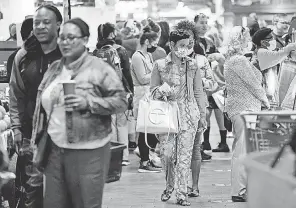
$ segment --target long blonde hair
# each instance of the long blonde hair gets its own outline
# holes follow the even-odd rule
[[[235,55],[243,55],[245,51],[247,48],[248,41],[250,41],[250,36],[249,29],[241,26],[236,26],[232,28],[226,41],[226,50],[225,57],[228,58],[229,58]]]

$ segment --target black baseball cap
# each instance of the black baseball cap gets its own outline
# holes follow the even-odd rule
[[[256,32],[255,33],[253,37],[252,36],[252,41],[255,45],[259,46],[261,45],[261,41],[265,39],[266,39],[267,36],[272,33],[272,29],[268,28],[262,28],[260,29]]]

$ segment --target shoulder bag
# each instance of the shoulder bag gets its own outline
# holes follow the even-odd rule
[[[223,113],[224,117],[224,126],[228,132],[231,132],[232,130],[232,123],[227,113],[227,112],[224,111]],[[227,95],[226,90],[225,88],[224,93],[224,110],[225,108],[225,104]]]
[[[36,138],[36,142],[37,148],[34,150],[33,161],[34,166],[40,170],[41,171],[43,171],[47,164],[49,157],[49,156],[51,149],[50,136],[48,133],[48,129],[49,121],[50,121],[53,110],[53,104],[50,111],[50,112],[41,132],[37,134]]]

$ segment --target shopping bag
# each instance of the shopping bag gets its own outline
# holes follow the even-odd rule
[[[283,102],[287,94],[289,88],[296,74],[296,62],[291,60],[286,60],[281,64],[281,68],[279,76],[279,100],[280,104]]]
[[[295,106],[296,86],[295,88],[296,84],[296,75],[292,80],[289,85],[285,96],[280,106],[282,109],[287,110],[294,110]]]
[[[225,111],[225,107],[227,95],[227,93],[226,89],[222,91],[222,95],[224,98],[223,102],[224,101],[223,105],[224,109],[223,113],[224,119],[224,126],[228,132],[232,132],[232,123],[230,117],[229,117],[227,112]]]
[[[176,102],[167,102],[163,101],[153,100],[151,98],[145,99],[140,100],[139,105],[139,109],[138,113],[136,131],[139,132],[156,134],[173,133],[178,133],[179,129],[179,120],[178,112],[179,114],[178,106]]]
[[[277,73],[274,68],[269,68],[271,69],[267,69],[264,75],[265,76],[266,84],[266,92],[267,96],[272,97],[274,99],[275,94],[277,85],[278,85],[277,81],[278,77],[277,79],[277,74],[275,73]]]
[[[225,105],[224,107],[225,99],[223,90],[220,90],[212,94],[212,96],[214,99],[219,109],[223,112],[224,112],[224,109]]]

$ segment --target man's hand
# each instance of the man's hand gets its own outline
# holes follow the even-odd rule
[[[18,153],[20,149],[21,149],[23,140],[22,134],[20,130],[19,129],[15,129],[14,132],[14,142],[13,140],[15,148]]]

